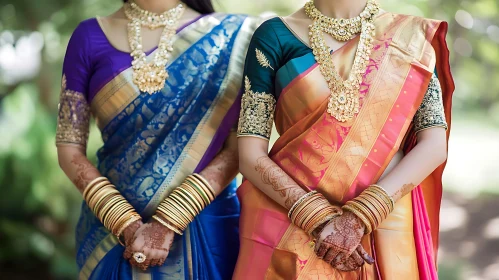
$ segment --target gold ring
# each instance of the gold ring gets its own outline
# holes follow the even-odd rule
[[[142,253],[141,252],[137,252],[133,254],[133,257],[138,264],[142,263],[146,260],[146,256]]]

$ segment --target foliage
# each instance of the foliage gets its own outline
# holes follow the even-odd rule
[[[10,81],[1,78],[9,73],[0,65],[0,179],[1,190],[0,203],[0,271],[11,271],[13,279],[30,279],[29,275],[36,273],[38,279],[72,279],[76,273],[73,231],[78,216],[81,199],[76,190],[58,167],[54,143],[58,92],[60,83],[60,70],[67,42],[72,31],[81,20],[98,15],[110,14],[121,5],[121,1],[88,0],[82,1],[56,0],[24,0],[10,1],[0,0],[0,48],[12,38],[17,41],[33,32],[42,36],[44,44],[39,59],[39,68],[34,76],[28,76],[23,79]],[[408,13],[447,20],[450,24],[448,41],[451,51],[457,45],[463,55],[453,51],[451,56],[454,75],[457,87],[455,98],[455,112],[467,113],[499,123],[499,80],[493,77],[499,77],[499,22],[496,16],[499,9],[499,2],[492,0],[463,1],[445,0],[433,1],[383,0],[383,7],[390,11]],[[270,1],[264,0],[242,1],[218,0],[218,10],[255,14],[270,10],[285,16],[298,8],[305,1],[293,0]],[[464,28],[454,20],[457,10],[464,10],[473,15],[474,23],[471,29]],[[97,131],[94,126],[88,154],[94,159],[95,151],[100,144]],[[453,273],[450,269],[444,273]]]

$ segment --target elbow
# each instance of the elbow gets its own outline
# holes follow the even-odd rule
[[[239,167],[239,171],[245,178],[247,175],[249,170],[248,169],[249,165],[249,161],[247,157],[243,154],[242,155],[240,151],[239,153],[238,160]]]
[[[438,154],[438,164],[439,166],[447,161],[448,153],[446,148],[443,149],[442,148]]]

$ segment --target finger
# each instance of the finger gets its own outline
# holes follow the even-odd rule
[[[127,260],[131,258],[133,253],[130,247],[128,246],[126,247],[125,248],[123,255],[124,259],[128,259]]]
[[[153,259],[152,261],[151,259],[150,266],[151,267],[158,266],[161,260],[159,259]]]
[[[365,249],[361,246],[363,245],[359,245],[356,249],[356,250],[358,253],[367,263],[372,264],[376,261],[365,251]]]
[[[158,265],[159,267],[163,266],[166,260],[167,259],[161,259]]]
[[[331,264],[334,268],[338,268],[341,265],[345,265],[347,259],[346,255],[342,252],[339,252],[334,259],[330,262]]]
[[[324,257],[327,252],[329,248],[328,246],[322,243],[321,243],[318,248],[316,252],[317,257],[321,259]]]
[[[345,271],[351,271],[358,270],[361,266],[356,263],[352,258],[348,258],[345,262],[341,263],[337,268],[338,270]]]
[[[330,248],[323,258],[324,261],[328,263],[332,263],[330,262],[337,256],[339,252],[334,248]]]
[[[358,265],[360,266],[364,265],[365,262],[363,258],[355,251],[351,254],[350,259]]]

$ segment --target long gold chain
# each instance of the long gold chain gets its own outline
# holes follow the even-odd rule
[[[337,32],[338,26],[334,26],[330,23],[334,20],[321,14],[315,7],[312,0],[305,5],[305,13],[314,21],[310,26],[309,38],[314,56],[319,65],[320,70],[326,81],[330,90],[330,95],[327,112],[341,122],[351,120],[359,111],[359,93],[363,75],[366,71],[373,45],[373,40],[375,27],[372,23],[375,15],[379,12],[379,8],[377,4],[374,0],[369,0],[364,10],[361,14],[360,19],[361,26],[360,31],[360,38],[352,69],[347,80],[343,80],[339,74],[333,62],[330,50],[324,38],[324,33]],[[354,30],[350,30],[349,33],[354,32]]]
[[[131,21],[128,24],[128,40],[132,51],[130,54],[133,58],[132,64],[133,72],[132,77],[134,82],[142,92],[152,94],[162,89],[166,80],[169,76],[166,70],[166,65],[173,49],[173,38],[176,33],[179,21],[185,9],[181,2],[175,7],[161,14],[157,14],[141,9],[134,1],[130,1],[124,4],[124,9],[126,17]],[[143,51],[141,31],[142,26],[151,29],[158,28],[164,26],[156,52],[154,59],[148,63],[146,53]]]

